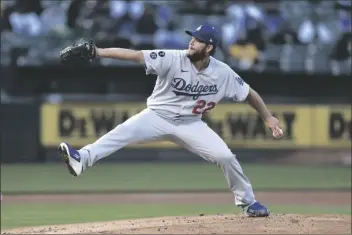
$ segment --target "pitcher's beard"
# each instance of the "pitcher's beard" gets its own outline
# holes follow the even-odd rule
[[[202,52],[191,55],[187,54],[189,55],[187,55],[189,59],[193,62],[197,62],[203,60],[206,56],[206,55],[205,51],[202,51]]]

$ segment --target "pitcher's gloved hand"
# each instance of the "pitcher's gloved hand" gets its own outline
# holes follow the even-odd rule
[[[96,47],[91,39],[90,40],[86,40],[82,39],[80,43],[71,45],[60,51],[60,59],[62,64],[69,65],[84,65],[92,63],[93,60],[96,56]]]

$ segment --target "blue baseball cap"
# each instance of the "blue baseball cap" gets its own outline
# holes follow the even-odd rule
[[[215,46],[217,46],[218,42],[218,34],[215,28],[215,27],[208,25],[200,25],[195,31],[185,30],[186,33],[191,36],[205,43]]]

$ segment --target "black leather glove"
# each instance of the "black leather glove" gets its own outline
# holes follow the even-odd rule
[[[60,51],[60,59],[62,64],[69,65],[84,65],[92,63],[93,60],[96,56],[96,47],[91,39],[89,40],[81,40],[80,44],[75,44],[71,45]]]

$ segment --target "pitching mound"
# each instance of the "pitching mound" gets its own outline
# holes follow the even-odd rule
[[[249,218],[241,214],[233,215],[220,215],[189,217],[168,217],[145,219],[127,220],[78,224],[64,225],[57,225],[15,229],[3,232],[6,234],[87,234],[95,234],[99,233],[108,234],[237,234],[241,233],[252,234],[257,234],[261,233],[266,234],[305,234],[309,233],[324,234],[344,234],[351,233],[351,216],[329,215],[310,215],[288,214],[273,214],[269,217],[265,218]]]

